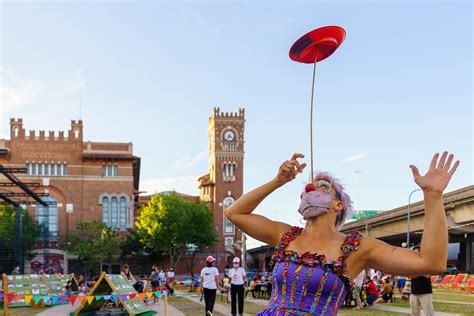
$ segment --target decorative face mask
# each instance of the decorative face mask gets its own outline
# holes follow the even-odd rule
[[[301,198],[301,203],[299,207],[298,212],[303,215],[304,220],[326,213],[330,211],[330,205],[333,199],[333,197],[328,193],[332,190],[332,185],[328,182],[324,180],[320,180],[315,183],[319,187],[323,187],[323,192],[319,191],[315,191],[315,185],[311,183],[305,187],[305,192],[302,193]]]

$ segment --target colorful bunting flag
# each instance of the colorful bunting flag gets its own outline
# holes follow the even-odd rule
[[[95,296],[95,299],[98,301],[102,299],[104,297],[101,295],[97,295],[99,296]]]
[[[51,301],[53,305],[57,303],[60,298],[59,296],[52,296],[51,299]]]
[[[126,300],[128,295],[126,294],[122,295],[121,296],[121,301],[124,302]]]
[[[16,300],[17,302],[21,300],[24,296],[25,295],[16,295]]]
[[[72,306],[73,305],[74,305],[75,302],[77,298],[77,296],[73,295],[72,294],[69,298],[69,300]]]
[[[34,296],[34,303],[35,305],[39,303],[42,299],[42,297],[40,296]]]
[[[78,296],[77,298],[80,304],[82,304],[85,299],[85,296]]]
[[[94,296],[87,296],[86,298],[88,303],[91,304],[92,302],[93,300],[94,302]]]
[[[0,299],[3,299],[4,298],[4,294],[0,294]]]
[[[68,296],[61,296],[61,304],[63,304],[67,303],[68,299]]]
[[[110,300],[112,296],[110,295],[105,295],[103,296],[104,300]]]
[[[43,296],[43,302],[46,303],[50,300],[50,296]]]
[[[11,304],[12,301],[15,296],[14,294],[8,294],[6,295],[8,303],[9,304]]]
[[[129,294],[129,295],[131,299],[135,298],[136,294],[137,293],[133,293]]]
[[[158,292],[154,292],[155,296],[159,298],[161,297],[161,292],[157,291]]]
[[[152,296],[153,296],[153,292],[148,292],[144,294],[149,298]]]
[[[25,300],[26,304],[29,304],[31,300],[33,297],[32,295],[25,295]]]
[[[141,301],[143,301],[145,297],[145,293],[139,293],[138,296]]]
[[[118,295],[111,295],[112,300],[116,301],[118,299]]]

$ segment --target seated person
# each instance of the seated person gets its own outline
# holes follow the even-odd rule
[[[257,290],[256,292],[256,287],[258,279],[257,277],[254,277],[251,281],[248,288],[246,292],[246,296],[248,292],[252,292],[253,299],[254,298],[259,298],[259,294]]]
[[[392,287],[390,283],[390,278],[386,278],[382,287],[380,294],[381,294],[377,300],[373,303],[375,304],[383,302],[387,303],[391,301],[390,300],[392,295]]]
[[[367,299],[367,303],[370,305],[372,305],[377,299],[379,295],[379,292],[375,283],[373,280],[368,280],[367,284],[366,285]]]

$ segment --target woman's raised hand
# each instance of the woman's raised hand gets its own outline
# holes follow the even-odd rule
[[[295,178],[298,173],[302,173],[305,167],[306,167],[306,163],[300,164],[297,159],[306,157],[303,154],[295,153],[290,160],[285,161],[280,167],[276,176],[275,180],[279,185],[283,185],[291,181]]]
[[[453,159],[453,154],[448,155],[446,150],[442,155],[438,163],[439,153],[437,153],[433,156],[428,172],[423,176],[420,175],[417,167],[412,165],[410,167],[412,170],[415,182],[423,191],[442,194],[444,190],[450,182],[452,176],[455,172],[459,164],[459,160],[456,161],[452,167],[451,166]]]

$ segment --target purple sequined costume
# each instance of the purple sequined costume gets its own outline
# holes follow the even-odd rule
[[[290,241],[300,235],[303,229],[298,227],[292,227],[282,238],[276,248],[272,258],[274,266],[272,274],[272,294],[268,307],[256,316],[277,315],[287,316],[298,315],[336,315],[343,302],[348,291],[352,291],[353,284],[346,270],[346,265],[345,261],[350,252],[357,250],[359,246],[360,234],[355,232],[347,236],[341,247],[343,254],[337,261],[327,260],[324,255],[314,254],[307,252],[301,255],[286,248]]]

